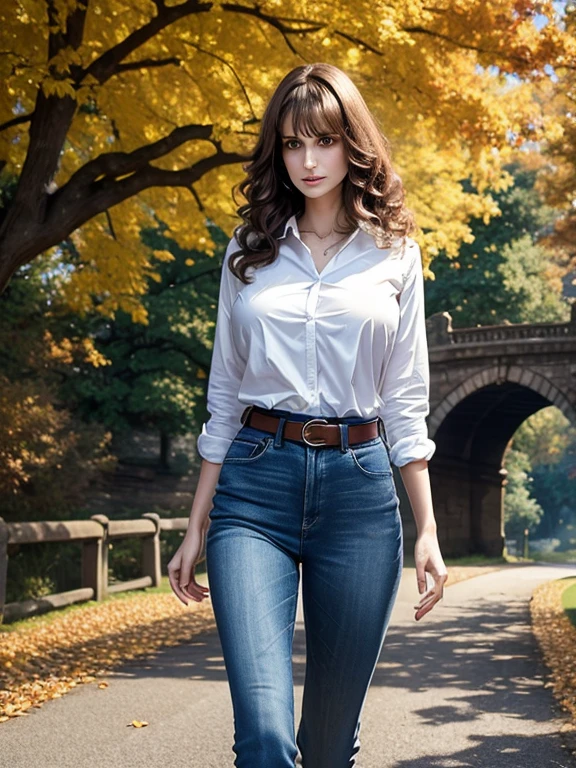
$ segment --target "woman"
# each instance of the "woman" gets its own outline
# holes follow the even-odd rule
[[[402,568],[402,527],[391,465],[399,466],[419,530],[415,550],[420,601],[414,614],[417,621],[441,599],[446,573],[437,538],[427,467],[436,445],[427,435],[429,373],[425,329],[423,279],[419,245],[408,235],[414,228],[413,216],[404,206],[404,189],[391,164],[387,142],[353,82],[335,66],[322,63],[297,67],[282,80],[266,108],[259,137],[240,187],[248,203],[237,210],[244,222],[229,243],[224,258],[208,395],[209,418],[196,442],[202,465],[186,537],[168,567],[172,589],[183,603],[211,596],[233,701],[235,765],[244,768],[293,768],[298,755],[305,768],[349,768],[359,749],[360,716],[394,605]],[[306,633],[306,669],[301,722],[294,740],[292,645],[300,572]],[[202,552],[205,537],[209,590],[195,581],[194,566]],[[434,578],[427,592],[426,571]]]

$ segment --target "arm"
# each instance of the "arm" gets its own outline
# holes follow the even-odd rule
[[[203,425],[196,444],[197,454],[203,459],[213,463],[221,464],[234,438],[242,425],[240,418],[245,406],[237,399],[245,368],[245,364],[238,354],[232,335],[231,310],[235,299],[244,284],[231,273],[228,265],[231,253],[240,249],[235,236],[229,241],[223,261],[220,284],[217,315],[207,394],[207,409],[211,417]]]
[[[195,566],[200,559],[204,550],[206,534],[210,523],[208,515],[212,507],[212,500],[221,469],[221,464],[202,460],[199,478],[195,492],[187,530],[185,535],[178,549],[167,565],[168,577],[173,592],[184,605],[188,605],[189,599],[200,603],[209,596],[209,588],[197,582],[195,575]]]
[[[244,366],[237,353],[232,336],[231,319],[232,304],[243,284],[230,271],[228,265],[231,252],[240,249],[236,238],[232,237],[227,247],[223,261],[219,292],[217,316],[207,394],[207,408],[211,418],[202,425],[201,434],[197,437],[196,450],[202,460],[200,473],[190,515],[189,530],[203,531],[207,530],[208,516],[223,460],[233,439],[241,426],[240,417],[245,406],[239,402],[237,397],[243,375]]]
[[[428,467],[428,462],[437,447],[429,437],[425,419],[429,412],[429,364],[425,322],[424,283],[420,249],[416,242],[412,240],[412,245],[405,257],[408,261],[399,303],[400,319],[392,353],[387,368],[381,396],[384,403],[381,414],[390,448],[390,461],[398,467],[412,508],[417,530],[415,555],[418,589],[422,597],[416,611],[416,621],[429,611],[442,596],[447,573],[439,548]],[[426,593],[426,571],[434,578],[434,587]]]
[[[227,246],[222,267],[214,342],[208,385],[207,403],[210,419],[202,425],[202,430],[196,442],[196,450],[202,461],[186,533],[179,548],[167,566],[170,584],[178,599],[186,605],[190,599],[199,602],[209,596],[209,590],[195,580],[195,567],[204,549],[205,537],[210,523],[208,515],[213,506],[212,502],[224,458],[233,439],[241,426],[240,417],[244,408],[237,398],[243,374],[243,365],[235,348],[231,331],[231,307],[242,284],[229,270],[228,263],[231,252],[239,249],[234,236]]]

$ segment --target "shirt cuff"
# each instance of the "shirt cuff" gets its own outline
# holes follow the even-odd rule
[[[409,462],[421,459],[430,460],[436,449],[436,443],[431,439],[425,436],[418,434],[404,437],[397,441],[390,449],[390,457],[391,463],[400,468]]]
[[[210,434],[206,430],[206,423],[203,423],[201,432],[198,436],[196,442],[196,451],[201,458],[214,463],[222,463],[234,438],[226,438]]]

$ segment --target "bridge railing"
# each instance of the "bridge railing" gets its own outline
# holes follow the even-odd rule
[[[538,324],[509,324],[489,326],[483,326],[475,328],[452,329],[451,334],[453,343],[489,342],[503,340],[546,338],[561,338],[576,335],[576,325],[569,323],[540,323]]]
[[[141,519],[125,520],[109,520],[105,515],[97,514],[86,520],[35,522],[6,522],[0,517],[0,622],[8,623],[72,604],[89,600],[103,601],[109,594],[148,587],[158,587],[161,582],[160,535],[162,531],[186,531],[190,518],[160,518],[157,513],[144,513]],[[5,603],[9,556],[10,548],[17,545],[65,541],[82,543],[81,572],[81,588],[19,602]],[[123,538],[143,538],[141,566],[142,577],[136,579],[108,584],[108,553],[110,541]]]
[[[462,328],[452,328],[452,318],[449,312],[437,312],[426,319],[427,332],[430,347],[455,344],[484,343],[488,342],[539,339],[561,339],[576,336],[576,301],[571,306],[571,314],[570,321],[566,323],[549,322],[543,323],[522,323],[514,324],[510,323]]]

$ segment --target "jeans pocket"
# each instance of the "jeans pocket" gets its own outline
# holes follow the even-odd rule
[[[233,440],[222,463],[236,463],[253,462],[263,456],[272,442],[274,437],[237,436]]]
[[[388,450],[382,438],[378,437],[368,442],[359,443],[355,445],[350,445],[349,450],[356,466],[364,475],[375,478],[382,478],[393,474]]]

